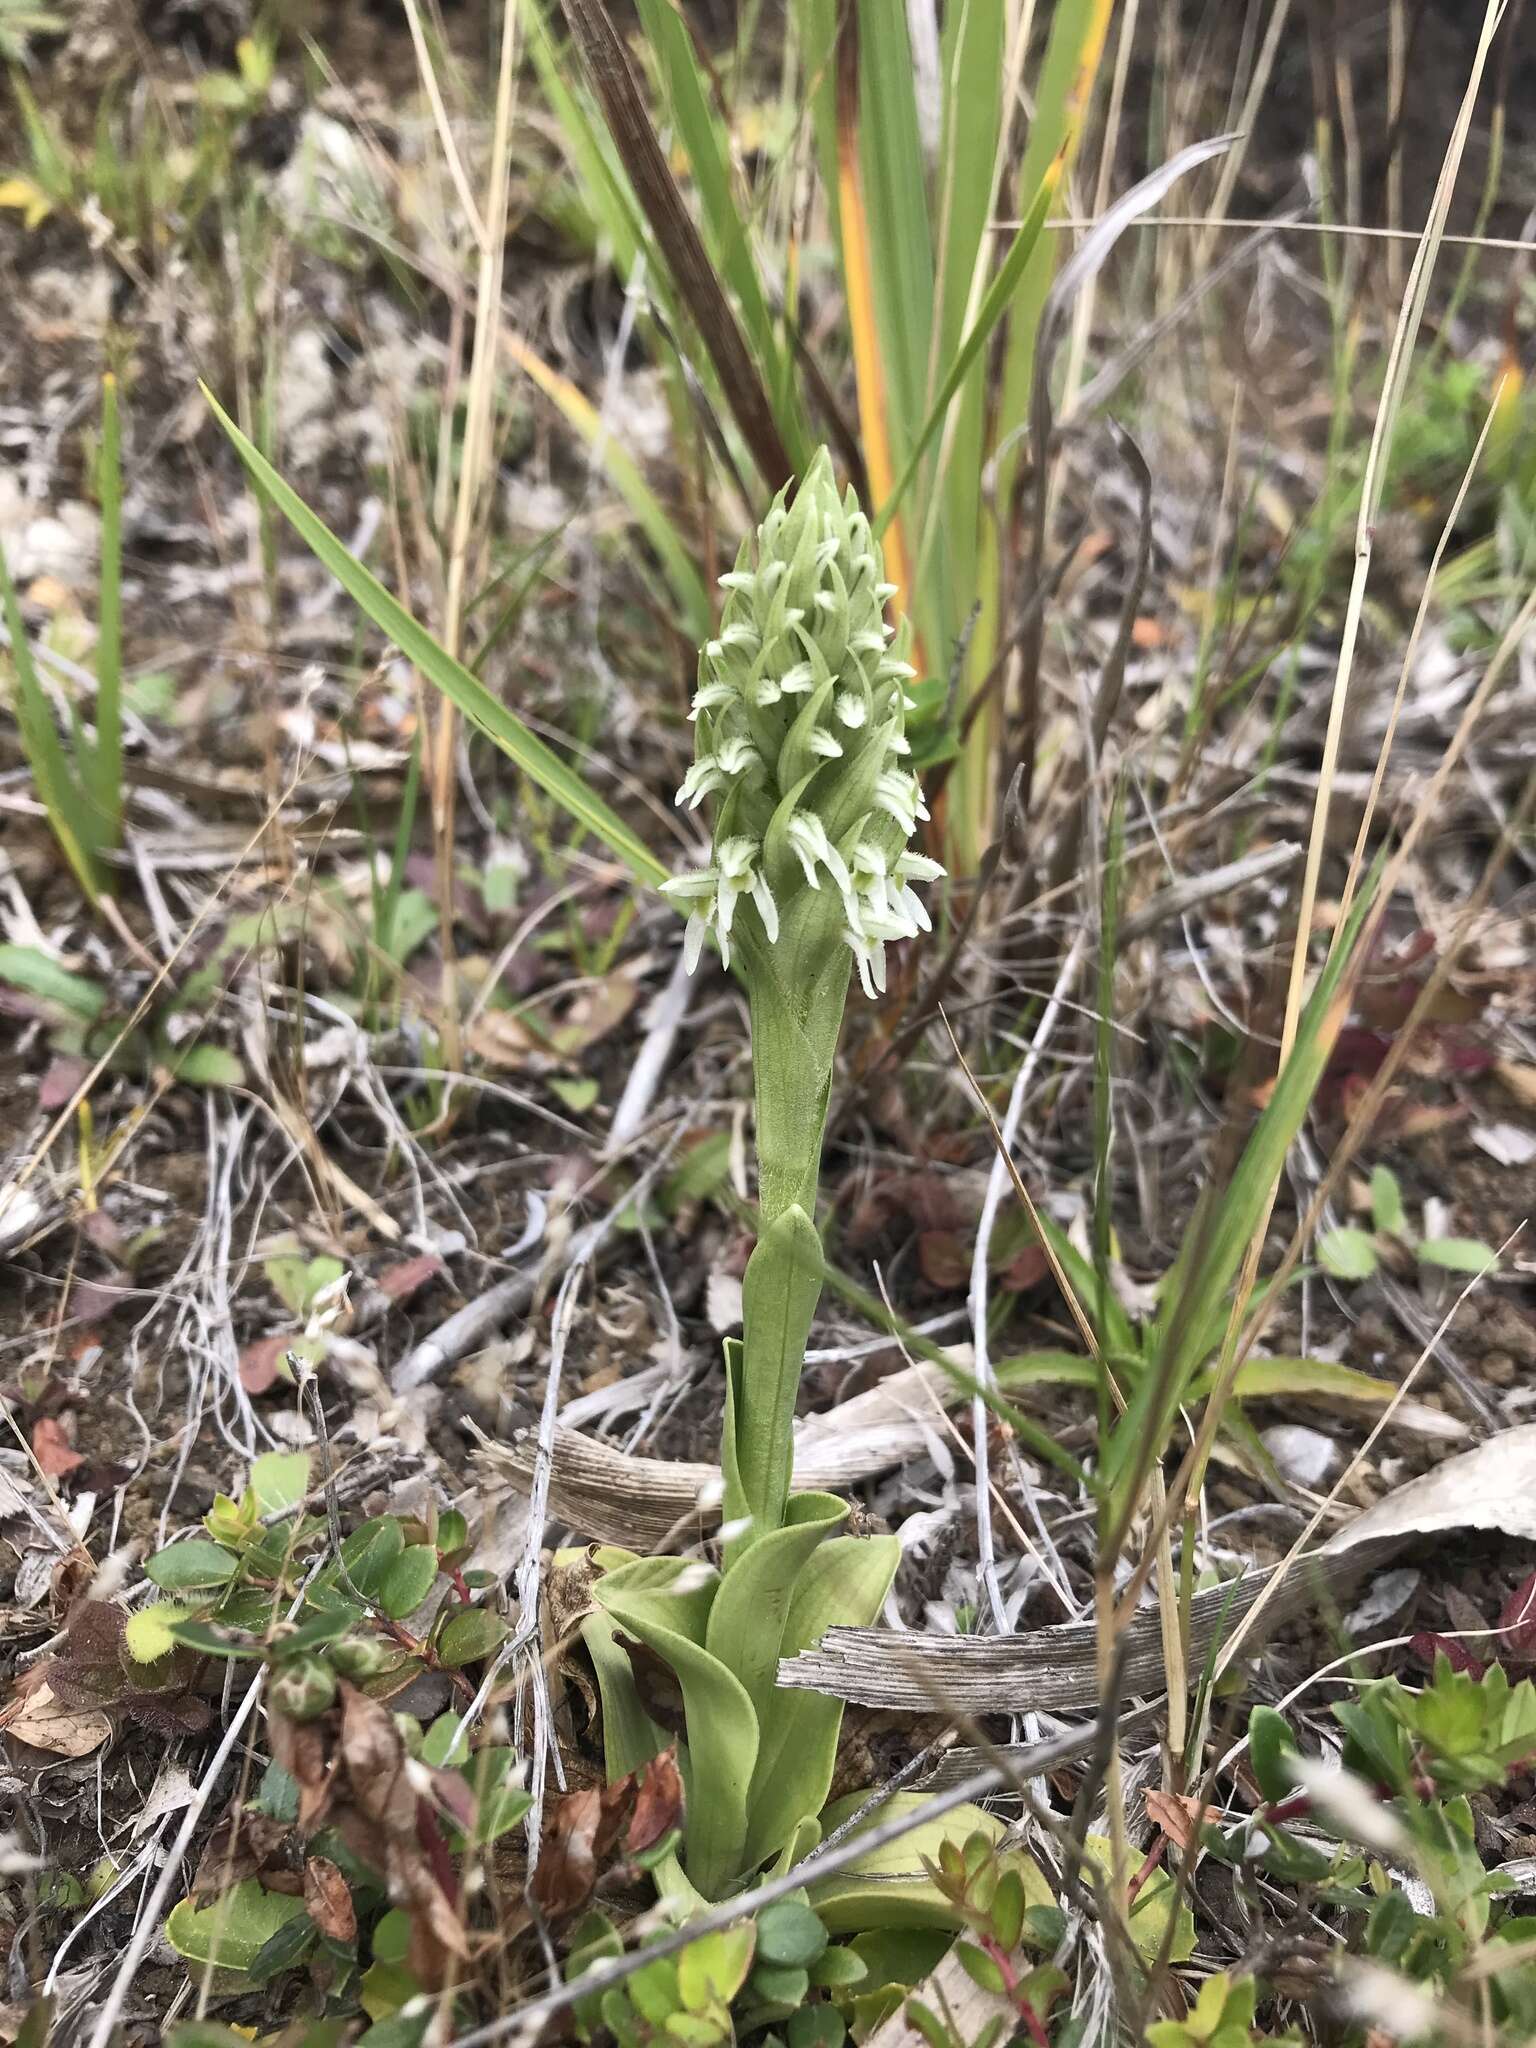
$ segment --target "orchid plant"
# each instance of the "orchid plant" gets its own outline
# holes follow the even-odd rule
[[[895,1537],[846,1535],[847,1504],[826,1493],[792,1493],[792,1433],[797,1386],[824,1271],[814,1211],[834,1060],[853,968],[870,998],[885,988],[885,945],[930,927],[916,888],[944,871],[908,845],[925,811],[917,778],[907,766],[905,628],[888,625],[880,549],[853,492],[838,493],[828,452],[820,451],[792,501],[782,492],[722,583],[728,593],[719,634],[702,649],[694,708],[696,755],[677,800],[691,809],[711,799],[715,824],[709,865],[662,885],[688,911],[687,960],[695,966],[710,935],[746,986],[751,1014],[761,1226],[743,1283],[743,1339],[726,1343],[722,1568],[687,1557],[610,1557],[584,1630],[602,1688],[608,1771],[619,1778],[672,1739],[648,1714],[644,1671],[659,1658],[681,1689],[687,1820],[681,1860],[661,1872],[663,1892],[717,1900],[814,1840],[833,1771],[842,1704],[815,1694],[777,1690],[776,1667],[834,1625],[868,1625],[881,1608],[900,1554]]]

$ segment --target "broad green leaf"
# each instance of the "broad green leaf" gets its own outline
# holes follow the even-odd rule
[[[1255,1778],[1267,1801],[1274,1803],[1285,1800],[1295,1787],[1291,1762],[1296,1754],[1294,1738],[1288,1724],[1278,1712],[1266,1706],[1256,1706],[1251,1711],[1248,1730],[1250,1759]]]
[[[1321,1359],[1280,1357],[1248,1359],[1239,1370],[1234,1381],[1234,1393],[1240,1400],[1281,1398],[1293,1395],[1311,1395],[1372,1405],[1385,1405],[1398,1396],[1397,1384],[1335,1362]],[[1191,1390],[1197,1398],[1209,1391],[1212,1375],[1204,1375]]]
[[[338,1579],[344,1591],[356,1593],[371,1601],[376,1601],[386,1574],[405,1548],[404,1535],[400,1522],[394,1516],[384,1515],[366,1522],[343,1541],[339,1556],[348,1576]]]
[[[50,955],[35,947],[18,944],[0,944],[0,980],[84,1023],[94,1023],[107,1005],[107,991],[94,981],[61,967]]]
[[[1140,1889],[1127,1917],[1130,1935],[1141,1955],[1149,1961],[1167,1951],[1168,1960],[1175,1964],[1187,1962],[1194,1952],[1196,1939],[1193,1916],[1176,1882],[1166,1870],[1158,1869]],[[1084,1841],[1085,1854],[1108,1876],[1112,1867],[1113,1849],[1107,1838],[1090,1834]]]
[[[395,1620],[402,1620],[416,1610],[428,1596],[438,1575],[438,1558],[435,1546],[423,1544],[406,1547],[384,1573],[380,1581],[377,1599],[385,1614]]]
[[[281,511],[320,560],[377,627],[475,725],[507,753],[540,788],[624,861],[644,882],[657,883],[667,872],[644,844],[593,790],[458,661],[452,657],[341,543],[298,496],[203,387],[205,397],[260,491]]]
[[[757,1922],[758,1954],[763,1962],[776,1966],[807,1969],[821,1958],[828,1946],[828,1930],[810,1906],[786,1898],[764,1909]]]
[[[787,1504],[785,1525],[763,1536],[737,1557],[720,1582],[709,1616],[705,1647],[739,1678],[751,1701],[755,1718],[761,1723],[776,1695],[777,1664],[795,1590],[816,1549],[838,1531],[849,1515],[846,1504],[830,1494],[808,1493],[792,1497]],[[819,1799],[807,1810],[815,1812]]]
[[[1420,1262],[1453,1272],[1479,1275],[1497,1268],[1498,1255],[1481,1242],[1463,1237],[1430,1238],[1421,1241],[1417,1249]]]
[[[356,1610],[349,1612],[344,1606],[313,1614],[291,1631],[278,1639],[276,1649],[283,1658],[295,1656],[339,1640],[364,1619]]]
[[[164,1590],[172,1592],[196,1591],[226,1584],[234,1575],[237,1561],[229,1552],[205,1538],[192,1538],[155,1553],[145,1564],[146,1575]]]
[[[760,1722],[759,1751],[751,1791],[747,1862],[751,1868],[776,1854],[805,1817],[819,1812],[831,1785],[843,1712],[842,1703],[813,1692],[776,1688],[769,1696]],[[823,1543],[799,1573],[780,1645],[780,1655],[793,1657],[816,1642],[830,1626],[868,1626],[877,1618],[899,1562],[900,1546],[895,1536],[864,1538],[841,1536]]]
[[[463,1718],[450,1710],[438,1716],[424,1732],[421,1754],[424,1761],[437,1768],[463,1768],[469,1757],[468,1739],[463,1735]]]
[[[166,1937],[179,1954],[192,1963],[247,1972],[269,1939],[296,1917],[306,1916],[302,1899],[266,1891],[253,1878],[238,1883],[207,1907],[198,1908],[185,1898],[173,1908],[166,1922]]]
[[[203,1621],[193,1619],[179,1622],[174,1630],[177,1643],[200,1653],[234,1661],[257,1658],[263,1654],[262,1644],[246,1636],[231,1634],[229,1630]]]
[[[1335,1278],[1346,1281],[1358,1281],[1370,1278],[1377,1271],[1378,1259],[1374,1238],[1370,1233],[1353,1227],[1338,1227],[1324,1234],[1317,1242],[1318,1257],[1325,1270]]]
[[[532,1808],[533,1798],[520,1781],[518,1761],[510,1749],[497,1748],[480,1751],[462,1771],[475,1795],[477,1806],[475,1823],[470,1835],[471,1845],[482,1848],[489,1846],[521,1821]]]
[[[795,1203],[763,1229],[747,1265],[743,1286],[743,1343],[727,1351],[727,1396],[722,1461],[725,1483],[724,1519],[730,1523],[750,1516],[751,1524],[728,1548],[733,1564],[753,1544],[782,1525],[791,1482],[794,1406],[809,1331],[821,1293],[823,1271],[820,1238],[807,1212]],[[766,1112],[759,1078],[760,1139]]]
[[[684,1764],[688,1820],[684,1867],[691,1883],[707,1898],[718,1898],[742,1871],[748,1819],[747,1801],[758,1751],[758,1731],[749,1696],[734,1675],[702,1646],[715,1587],[713,1580],[695,1584],[698,1565],[681,1559],[655,1559],[623,1567],[600,1580],[593,1591],[598,1604],[626,1635],[636,1638],[671,1667],[683,1694],[688,1748]]]
[[[253,1461],[249,1481],[249,1492],[256,1502],[259,1518],[280,1513],[297,1506],[308,1492],[311,1460],[307,1451],[265,1453]]]

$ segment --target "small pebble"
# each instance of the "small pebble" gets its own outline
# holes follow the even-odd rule
[[[1261,1440],[1283,1476],[1293,1484],[1313,1490],[1325,1483],[1341,1463],[1341,1451],[1333,1439],[1302,1425],[1281,1424],[1264,1431]]]

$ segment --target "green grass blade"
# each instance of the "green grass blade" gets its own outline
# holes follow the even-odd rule
[[[659,559],[681,613],[681,622],[690,638],[700,643],[709,637],[712,609],[704,583],[667,510],[652,492],[634,459],[595,407],[575,385],[510,333],[502,337],[507,352],[557,407],[586,444],[633,515]]]
[[[734,294],[767,389],[775,401],[780,430],[801,472],[814,452],[805,418],[794,398],[778,330],[764,292],[747,227],[737,203],[729,160],[722,145],[688,27],[673,0],[638,0],[644,31],[657,57],[668,108],[676,135],[688,158],[702,205],[713,253],[725,282]]]
[[[0,605],[9,637],[16,682],[16,714],[22,745],[39,799],[45,807],[50,827],[88,899],[95,905],[101,897],[90,797],[77,778],[55,724],[51,705],[39,678],[4,552],[0,547]]]
[[[1113,1187],[1111,1173],[1113,1125],[1113,1079],[1115,971],[1121,894],[1124,870],[1124,783],[1116,788],[1107,829],[1102,884],[1093,1106],[1095,1166],[1092,1215],[1096,1313],[1095,1322],[1103,1339],[1104,1306],[1112,1296],[1111,1268]],[[1100,1425],[1107,1433],[1109,1410],[1101,1409]],[[1094,771],[1090,761],[1084,772]]]
[[[121,837],[122,801],[121,681],[122,675],[121,595],[122,548],[121,515],[122,492],[119,413],[116,377],[109,375],[103,380],[103,395],[99,485],[101,510],[101,571],[97,655],[96,744],[85,758],[87,783],[97,808],[100,845],[115,849]]]
[[[896,484],[873,524],[878,538],[900,504],[966,376],[1006,308],[1041,236],[1057,186],[1050,178],[1040,188],[984,298],[976,318],[958,348]]]
[[[1208,1213],[1190,1227],[1201,1231],[1198,1248],[1188,1261],[1179,1294],[1160,1330],[1161,1345],[1104,1451],[1103,1470],[1110,1487],[1110,1527],[1120,1528],[1152,1459],[1161,1454],[1169,1425],[1195,1374],[1206,1361],[1201,1351],[1214,1316],[1224,1307],[1246,1249],[1267,1210],[1270,1194],[1323,1075],[1343,1018],[1343,988],[1384,862],[1382,855],[1364,885],[1318,979],[1300,1023],[1293,1049],[1249,1138],[1230,1183]]]
[[[580,825],[604,843],[643,881],[657,884],[668,872],[635,834],[588,785],[437,641],[338,540],[246,437],[203,384],[204,397],[239,454],[256,488],[270,499],[366,615],[444,695]]]
[[[610,244],[615,264],[627,283],[642,250],[649,250],[649,237],[639,205],[620,168],[596,112],[584,92],[573,88],[562,69],[562,59],[537,0],[525,0],[523,14],[529,37],[529,49],[543,94],[555,117],[588,205]],[[651,267],[648,283],[653,294],[663,294],[666,282],[658,260]],[[563,59],[567,69],[573,68],[569,55]]]

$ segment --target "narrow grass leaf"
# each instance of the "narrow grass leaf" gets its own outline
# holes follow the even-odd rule
[[[568,379],[545,362],[518,337],[510,332],[503,334],[503,345],[516,363],[552,401],[591,450],[654,549],[676,599],[688,637],[698,642],[708,638],[711,613],[706,589],[665,508],[650,489],[625,446],[585,395]]]
[[[602,841],[646,883],[664,880],[666,871],[646,846],[592,789],[434,638],[344,546],[251,443],[204,385],[204,396],[243,461],[257,488],[271,499],[320,560],[374,624],[390,638],[412,664],[579,824]]]
[[[970,369],[1004,312],[1040,239],[1059,185],[1060,164],[1051,165],[985,296],[976,318],[963,338],[907,458],[904,469],[886,497],[873,524],[879,538],[896,513]]]
[[[100,844],[115,849],[121,836],[122,796],[121,691],[122,669],[121,591],[122,560],[120,423],[116,377],[109,375],[103,380],[99,485],[101,512],[100,583],[96,661],[96,745],[86,757],[89,772],[84,778],[97,806]]]
[[[713,361],[727,403],[767,486],[775,491],[793,476],[795,465],[779,429],[768,394],[740,326],[666,160],[622,42],[602,0],[563,0],[565,15],[583,57],[607,123],[679,297],[686,306]]]
[[[0,547],[0,603],[10,641],[16,684],[16,714],[22,744],[37,793],[59,845],[86,896],[95,905],[101,894],[90,804],[66,753],[32,655],[31,646],[5,556]]]

